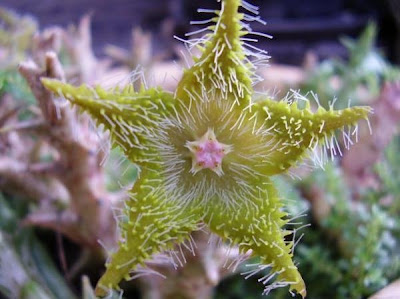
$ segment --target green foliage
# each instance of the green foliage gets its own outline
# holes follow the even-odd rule
[[[336,108],[343,108],[348,106],[348,101],[351,100],[351,104],[360,104],[378,95],[383,82],[394,81],[400,79],[400,69],[388,63],[375,45],[377,31],[377,27],[373,22],[369,24],[359,38],[355,40],[345,37],[341,39],[342,43],[347,49],[349,56],[347,62],[334,58],[324,61],[311,72],[306,82],[302,88],[305,91],[312,91],[316,93],[322,106],[329,109],[329,102],[336,98],[338,99]]]
[[[9,94],[15,99],[21,100],[23,102],[29,104],[35,104],[35,99],[25,80],[22,77],[16,70],[10,70],[0,69],[0,97],[5,94]]]
[[[317,200],[324,201],[331,207],[328,214],[319,224],[315,224],[307,233],[303,242],[297,247],[300,266],[309,285],[309,294],[311,298],[359,298],[370,295],[386,285],[392,279],[400,274],[400,259],[398,253],[398,242],[396,235],[400,226],[390,214],[376,202],[368,204],[362,197],[357,203],[351,200],[351,190],[344,180],[340,169],[337,165],[329,164],[324,171],[318,171],[311,175],[303,184],[303,188],[309,188],[313,185],[321,188],[323,196]],[[371,191],[367,191],[364,196],[367,197],[371,196]]]
[[[16,69],[6,70],[8,69],[0,69],[0,101],[2,96],[6,94],[10,95],[14,99],[17,101],[16,105],[32,105],[35,103],[35,99],[27,83],[17,71]],[[32,118],[33,115],[32,112],[24,108],[18,115],[20,120],[24,120]]]
[[[25,202],[15,199],[8,203],[0,194],[0,286],[0,294],[7,296],[17,295],[21,298],[42,298],[73,299],[75,297],[58,271],[50,258],[31,228],[21,228],[20,221],[27,211],[27,206]]]
[[[5,59],[0,60],[0,68],[12,68],[16,66],[19,61],[25,57],[26,53],[32,46],[32,38],[38,27],[36,20],[29,16],[21,16],[7,9],[0,7],[0,48],[2,51],[2,55]]]
[[[379,191],[379,197],[387,199],[388,203],[387,202],[389,213],[393,216],[399,215],[400,211],[400,186],[399,182],[400,174],[400,139],[398,135],[385,150],[385,158],[376,165],[375,169],[382,183],[382,185]]]

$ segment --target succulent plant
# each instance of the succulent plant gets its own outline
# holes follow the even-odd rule
[[[256,7],[243,0],[221,0],[221,10],[199,10],[213,15],[208,21],[200,21],[207,26],[196,33],[208,30],[204,37],[185,41],[190,49],[200,49],[200,56],[193,55],[193,65],[185,70],[174,94],[155,88],[147,88],[144,83],[139,91],[132,86],[121,89],[106,90],[100,86],[94,87],[86,85],[75,87],[53,79],[42,79],[43,84],[49,89],[90,114],[97,124],[110,131],[114,144],[120,146],[125,154],[140,170],[123,213],[119,218],[120,235],[119,248],[112,253],[106,265],[106,272],[97,284],[96,295],[105,296],[108,290],[117,288],[122,279],[132,279],[146,271],[153,272],[146,264],[155,254],[168,252],[172,263],[179,261],[179,248],[194,246],[189,234],[206,226],[231,246],[238,246],[241,252],[248,252],[260,257],[260,262],[243,275],[250,277],[268,268],[270,272],[259,280],[265,287],[264,294],[275,288],[289,286],[290,290],[306,296],[306,286],[293,260],[294,238],[296,228],[292,228],[291,216],[284,210],[284,204],[269,177],[287,171],[313,152],[317,163],[321,162],[328,152],[333,154],[342,152],[334,133],[341,130],[346,147],[352,143],[350,139],[357,130],[357,122],[368,117],[370,107],[355,107],[337,111],[320,107],[314,113],[307,98],[293,92],[277,103],[267,95],[261,96],[252,89],[258,81],[256,74],[257,66],[268,59],[266,52],[249,43],[257,40],[252,37],[267,35],[252,30],[246,21],[260,21]]]

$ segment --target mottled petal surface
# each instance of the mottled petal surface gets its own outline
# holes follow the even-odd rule
[[[250,61],[246,58],[243,47],[243,43],[240,39],[246,32],[242,25],[243,15],[237,12],[241,2],[240,0],[221,1],[221,10],[215,12],[217,16],[213,18],[213,24],[208,27],[213,32],[206,35],[198,41],[192,41],[193,47],[200,49],[202,55],[198,58],[194,58],[194,64],[190,69],[186,69],[176,91],[176,97],[186,102],[193,100],[201,95],[204,91],[213,91],[220,97],[235,104],[242,106],[246,106],[250,103],[253,90],[251,77],[254,67]]]
[[[264,100],[256,103],[252,108],[254,114],[254,118],[261,122],[260,127],[270,135],[269,141],[267,146],[271,148],[267,163],[264,170],[266,174],[271,175],[277,174],[285,171],[308,155],[310,150],[318,150],[319,145],[323,147],[323,155],[327,153],[334,155],[340,154],[341,150],[341,146],[335,136],[336,131],[341,131],[344,145],[348,147],[357,131],[357,123],[361,120],[367,120],[371,111],[371,107],[354,107],[341,110],[326,110],[321,107],[314,113],[310,110],[309,101],[302,110],[298,106],[299,102],[290,103],[286,101],[280,101]],[[323,163],[323,157],[318,156],[321,161],[315,161],[319,164]]]
[[[156,125],[158,120],[171,112],[174,101],[172,94],[165,92],[160,89],[149,89],[138,92],[134,91],[133,86],[129,85],[122,90],[116,89],[112,91],[106,90],[99,86],[95,87],[91,87],[84,85],[77,87],[52,79],[43,79],[42,81],[45,86],[55,93],[64,97],[72,103],[91,115],[98,125],[104,125],[104,128],[110,131],[113,141],[122,148],[127,157],[136,163],[140,163],[145,162],[143,155],[144,151],[148,150],[147,143],[147,131]]]
[[[131,198],[125,202],[125,209],[124,214],[120,215],[120,219],[121,239],[119,243],[119,247],[116,252],[112,253],[110,262],[106,264],[106,271],[98,283],[96,289],[96,295],[101,296],[105,296],[110,289],[117,289],[120,281],[125,278],[129,280],[133,271],[139,266],[146,267],[145,262],[150,260],[155,255],[174,248],[174,246],[183,242],[188,239],[191,232],[197,229],[198,224],[202,218],[197,208],[183,208],[167,197],[160,183],[159,177],[155,171],[143,170],[129,194]]]
[[[280,199],[277,192],[269,180],[265,180],[264,182],[260,182],[255,189],[252,197],[243,200],[246,204],[233,211],[228,209],[223,205],[217,203],[211,204],[207,211],[205,221],[210,227],[210,229],[232,245],[237,245],[243,253],[252,250],[253,255],[261,257],[261,262],[255,269],[247,274],[256,273],[258,269],[271,269],[270,274],[260,281],[266,285],[264,294],[275,288],[287,285],[293,290],[305,297],[306,293],[304,282],[297,268],[292,261],[293,254],[292,250],[293,242],[285,240],[285,236],[293,233],[285,229],[284,225],[287,223],[287,214],[282,210],[283,204]]]

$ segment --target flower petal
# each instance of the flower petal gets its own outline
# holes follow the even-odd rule
[[[159,187],[158,173],[154,171],[144,170],[139,177],[130,193],[131,199],[125,202],[125,214],[121,216],[120,225],[122,241],[120,241],[118,250],[111,254],[111,262],[106,265],[107,270],[99,281],[96,287],[96,296],[105,296],[110,289],[118,288],[118,283],[123,279],[130,279],[130,272],[134,271],[139,266],[145,266],[145,262],[151,260],[152,255],[160,253],[167,250],[171,250],[177,245],[185,241],[191,232],[197,229],[201,217],[196,208],[190,207],[183,208],[167,198],[164,191]]]
[[[282,203],[273,185],[269,182],[262,184],[259,182],[254,187],[254,195],[251,199],[252,204],[244,204],[233,209],[226,208],[226,206],[217,202],[211,207],[205,218],[205,222],[209,225],[211,230],[233,245],[237,245],[244,254],[247,250],[252,250],[252,255],[261,257],[261,264],[253,271],[249,271],[254,274],[265,268],[269,265],[271,272],[261,280],[266,286],[264,292],[265,295],[271,290],[278,287],[290,286],[291,289],[296,291],[304,297],[306,293],[305,286],[302,278],[292,260],[292,253],[293,241],[286,241],[284,237],[291,233],[283,228],[287,220],[282,219],[288,215],[282,211]],[[248,202],[249,199],[243,199],[242,202]]]
[[[265,130],[266,134],[270,135],[270,141],[268,145],[271,149],[265,169],[265,174],[272,175],[286,171],[290,167],[301,161],[306,155],[309,149],[316,151],[319,146],[323,146],[322,156],[325,156],[328,151],[333,155],[341,152],[339,143],[335,136],[336,130],[341,130],[343,135],[343,141],[346,148],[352,143],[351,139],[351,135],[357,133],[357,122],[364,119],[368,121],[368,115],[372,109],[366,106],[354,107],[336,111],[332,109],[328,111],[321,107],[315,113],[311,112],[308,101],[305,109],[299,109],[297,102],[289,103],[285,101],[278,102],[270,100],[264,100],[255,104],[252,108],[254,114],[252,118],[261,121],[260,130]],[[321,157],[316,156],[316,163],[323,164]],[[350,133],[350,128],[355,126],[355,130]]]
[[[177,88],[176,97],[186,102],[193,100],[200,100],[203,92],[213,90],[216,94],[215,96],[230,100],[235,104],[246,106],[250,103],[252,91],[252,85],[251,74],[254,73],[254,66],[246,57],[243,46],[243,42],[239,39],[247,33],[244,29],[242,25],[243,14],[237,13],[241,3],[241,0],[223,0],[221,3],[221,10],[215,12],[217,16],[212,19],[213,24],[207,28],[213,31],[197,41],[188,41],[189,46],[199,48],[202,54],[199,58],[194,58],[195,64],[189,69],[185,70],[184,74]]]
[[[79,87],[75,87],[57,80],[47,79],[42,79],[44,86],[55,93],[61,95],[71,102],[90,114],[94,119],[98,125],[103,124],[105,128],[110,131],[112,139],[121,147],[128,158],[132,161],[140,164],[143,157],[143,151],[147,151],[145,133],[148,129],[157,125],[157,121],[165,114],[170,113],[174,101],[172,94],[163,91],[158,89],[151,89],[139,92],[135,92],[131,85],[122,90],[107,91],[99,87],[92,88],[85,85]]]

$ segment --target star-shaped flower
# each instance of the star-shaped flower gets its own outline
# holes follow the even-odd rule
[[[258,33],[251,31],[245,20],[260,20],[249,13],[257,14],[257,8],[244,1],[236,0],[222,0],[220,9],[210,21],[210,32],[200,39],[188,41],[189,46],[199,48],[202,54],[194,60],[193,66],[185,70],[174,95],[157,88],[134,90],[131,85],[122,90],[107,91],[99,87],[76,87],[54,80],[44,79],[43,83],[47,88],[64,97],[90,114],[96,121],[110,131],[114,142],[122,148],[126,156],[140,168],[140,174],[130,193],[130,200],[126,202],[125,217],[120,221],[121,237],[118,250],[112,254],[105,273],[97,284],[96,293],[103,296],[109,288],[116,288],[123,278],[129,279],[131,271],[142,265],[155,254],[168,250],[188,239],[191,232],[199,228],[199,223],[206,224],[210,230],[244,252],[251,250],[253,255],[259,256],[262,264],[258,269],[270,268],[272,274],[261,280],[265,287],[264,294],[277,287],[287,286],[304,297],[306,293],[305,284],[292,259],[294,242],[285,237],[293,232],[284,226],[290,220],[283,208],[283,204],[269,177],[286,171],[306,156],[312,150],[322,148],[334,152],[340,149],[334,135],[336,130],[342,130],[345,145],[351,143],[348,131],[359,119],[366,119],[370,109],[366,107],[356,107],[337,111],[320,108],[313,114],[307,101],[305,107],[290,98],[277,102],[266,97],[256,101],[253,90],[257,60],[263,57],[263,52],[248,44],[253,39],[244,36]],[[238,13],[241,6],[247,13]]]

